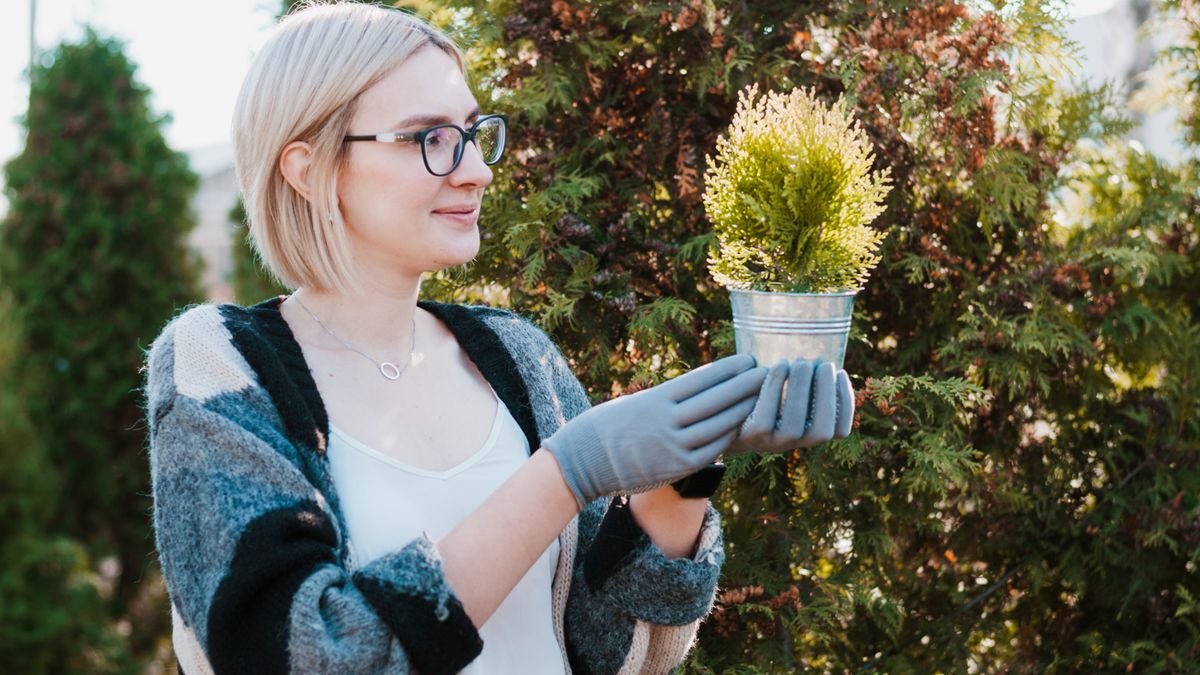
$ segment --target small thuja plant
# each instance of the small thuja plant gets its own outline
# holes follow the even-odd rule
[[[760,98],[756,84],[740,92],[736,112],[726,135],[717,139],[717,157],[708,157],[703,200],[716,237],[708,262],[714,279],[729,288],[795,292],[824,292],[859,289],[879,259],[877,251],[884,234],[869,225],[884,209],[881,203],[890,189],[890,169],[872,173],[873,156],[870,140],[848,113],[841,97],[830,108],[799,87],[786,94],[770,92]]]

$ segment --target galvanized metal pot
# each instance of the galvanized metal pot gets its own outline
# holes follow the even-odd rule
[[[828,293],[794,293],[749,291],[730,289],[737,354],[748,353],[755,357],[759,365],[770,366],[782,359],[823,359],[842,369],[851,321],[855,291]]]

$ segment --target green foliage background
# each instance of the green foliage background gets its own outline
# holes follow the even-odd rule
[[[245,305],[251,305],[276,295],[285,294],[290,291],[278,282],[263,265],[248,238],[248,227],[244,205],[239,199],[228,215],[232,226],[232,251],[233,263],[230,280],[236,302]]]
[[[596,401],[651,384],[732,351],[728,299],[706,269],[712,238],[701,204],[705,158],[732,117],[738,89],[753,81],[770,90],[809,86],[827,103],[843,95],[874,145],[876,169],[890,169],[894,184],[876,228],[885,233],[880,264],[858,297],[847,366],[860,397],[855,436],[801,453],[736,458],[716,503],[724,515],[729,555],[716,608],[704,624],[684,672],[1164,672],[1200,672],[1200,423],[1196,414],[1200,363],[1199,165],[1193,158],[1171,166],[1118,140],[1130,128],[1111,87],[1057,85],[1059,70],[1072,58],[1061,3],[834,2],[453,0],[404,4],[448,29],[469,47],[477,95],[487,108],[511,115],[512,145],[484,202],[482,251],[473,264],[428,279],[425,296],[512,306],[550,330]],[[169,661],[164,597],[149,559],[148,481],[135,396],[140,350],[175,308],[195,298],[193,258],[181,246],[193,177],[165,145],[116,44],[91,36],[82,45],[65,45],[36,77],[27,148],[5,171],[12,210],[0,230],[0,508],[0,662],[21,672],[127,672]],[[1200,96],[1200,25],[1194,15],[1188,43],[1172,52],[1188,107]],[[242,256],[237,297],[251,303],[275,291],[256,283],[252,259]],[[1200,144],[1200,108],[1188,108],[1186,142]],[[1085,196],[1081,207],[1067,210],[1067,193]],[[1167,1],[1163,12],[1196,11]]]
[[[483,250],[449,296],[499,285],[512,306],[550,329],[597,400],[646,385],[731,351],[728,299],[710,280],[703,257],[712,240],[699,203],[703,159],[732,115],[737,90],[751,81],[778,90],[810,86],[828,103],[843,94],[875,145],[877,169],[890,168],[896,184],[875,227],[887,232],[881,263],[856,301],[855,327],[846,363],[861,397],[856,435],[795,455],[734,459],[720,502],[730,553],[717,610],[703,626],[688,672],[847,672],[870,666],[888,673],[981,670],[1194,672],[1200,660],[1196,597],[1200,597],[1200,424],[1195,413],[1200,357],[1196,311],[1197,255],[1195,165],[1173,167],[1126,149],[1118,138],[1130,127],[1110,86],[1058,86],[1058,69],[1072,57],[1062,4],[1027,2],[995,7],[949,3],[674,2],[647,3],[496,0],[413,6],[460,35],[471,48],[480,98],[513,119],[513,147],[486,199]],[[1056,200],[1068,188],[1092,198],[1086,210],[1056,221]]]

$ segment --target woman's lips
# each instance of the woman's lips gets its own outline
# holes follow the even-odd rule
[[[434,215],[440,216],[447,219],[464,226],[471,226],[475,224],[478,216],[478,208],[467,209],[449,209],[434,211]]]

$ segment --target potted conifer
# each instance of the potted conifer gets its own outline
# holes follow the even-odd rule
[[[708,157],[703,200],[716,237],[709,258],[710,274],[730,291],[737,352],[754,354],[760,364],[769,365],[782,359],[819,358],[842,366],[851,318],[853,298],[879,260],[878,247],[885,234],[869,226],[884,209],[882,202],[890,190],[890,171],[872,172],[873,156],[867,135],[849,115],[841,98],[829,107],[801,88],[760,96],[756,84],[740,92],[738,106],[726,136],[718,138],[716,158]]]

